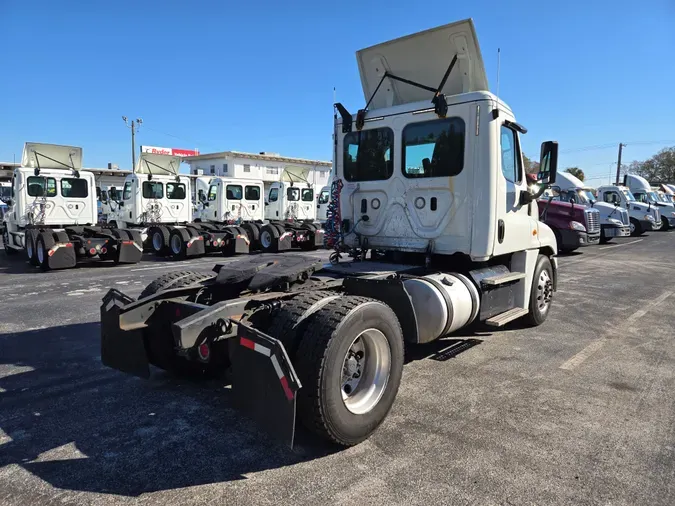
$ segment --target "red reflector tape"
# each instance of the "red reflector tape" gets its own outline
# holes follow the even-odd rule
[[[280,381],[285,394],[288,400],[293,400],[294,396],[294,395],[288,384],[288,383],[287,379],[285,377],[285,376],[280,378]]]
[[[253,341],[243,337],[240,338],[240,343],[241,345],[250,349],[255,350],[255,344]]]
[[[121,242],[123,243],[121,244],[128,245],[133,245],[134,243],[134,241],[132,240],[126,240]]]

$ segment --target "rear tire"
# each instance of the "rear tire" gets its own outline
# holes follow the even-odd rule
[[[310,317],[307,327],[296,354],[294,364],[303,387],[298,393],[298,417],[306,427],[320,436],[345,446],[355,445],[369,437],[383,421],[393,405],[401,380],[404,357],[403,335],[397,316],[390,307],[377,300],[354,296],[344,296],[329,302]]]
[[[47,232],[41,232],[38,236],[35,245],[35,256],[40,267],[44,271],[52,270],[49,264],[49,258],[48,251],[54,246],[55,242],[51,234]]]
[[[526,318],[528,323],[533,326],[541,325],[545,321],[550,310],[553,296],[553,271],[550,259],[544,255],[539,255],[535,267],[531,290],[529,312]]]
[[[181,260],[185,259],[187,256],[187,244],[184,239],[180,229],[173,229],[170,234],[169,243],[170,254],[174,259]]]
[[[150,231],[149,237],[152,249],[157,256],[163,256],[169,251],[168,247],[170,235],[169,230],[165,227],[153,227]]]
[[[268,224],[263,226],[260,232],[260,241],[262,250],[267,253],[277,253],[279,246],[279,239],[280,235],[277,229],[274,225]]]
[[[36,242],[38,234],[35,230],[30,230],[30,229],[25,232],[24,241],[25,239],[25,247],[26,255],[28,260],[31,265],[38,266],[39,264],[36,253]]]
[[[195,271],[179,271],[175,272],[171,272],[159,277],[146,286],[137,299],[145,298],[160,291],[166,290],[178,287],[172,285],[179,283],[183,279],[188,277],[192,280],[197,279],[197,281],[191,281],[191,283],[202,281],[214,277],[212,273],[203,273]],[[180,285],[184,287],[188,285]]]

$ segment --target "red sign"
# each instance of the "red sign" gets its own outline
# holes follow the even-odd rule
[[[159,154],[175,156],[183,157],[198,156],[200,151],[196,150],[192,150],[176,148],[169,148],[150,146],[141,146],[141,152],[146,153]]]

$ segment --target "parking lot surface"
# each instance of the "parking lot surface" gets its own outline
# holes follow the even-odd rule
[[[149,258],[134,266],[88,267],[42,274],[22,260],[0,255],[0,505],[55,504],[196,504],[406,505],[417,504],[553,504],[672,505],[675,494],[675,336],[675,233],[653,233],[640,238],[628,238],[559,258],[560,282],[548,320],[538,328],[522,328],[515,324],[503,330],[473,329],[428,345],[409,348],[400,391],[389,417],[368,441],[347,450],[334,448],[300,431],[294,451],[267,438],[231,407],[230,390],[217,382],[190,382],[159,373],[147,382],[104,367],[100,361],[99,300],[111,286],[136,297],[151,280],[172,269],[209,271],[220,258],[204,258],[177,263]]]

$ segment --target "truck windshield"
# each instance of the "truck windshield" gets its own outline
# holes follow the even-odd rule
[[[647,195],[649,199],[650,202],[655,203],[659,202],[660,200],[655,192],[651,191],[653,192],[648,192]]]
[[[597,200],[595,196],[591,190],[587,189],[578,189],[577,192],[578,195],[581,203],[592,203],[596,201]]]
[[[622,191],[628,201],[635,201],[636,199],[632,193],[631,194],[630,190],[624,188]]]

